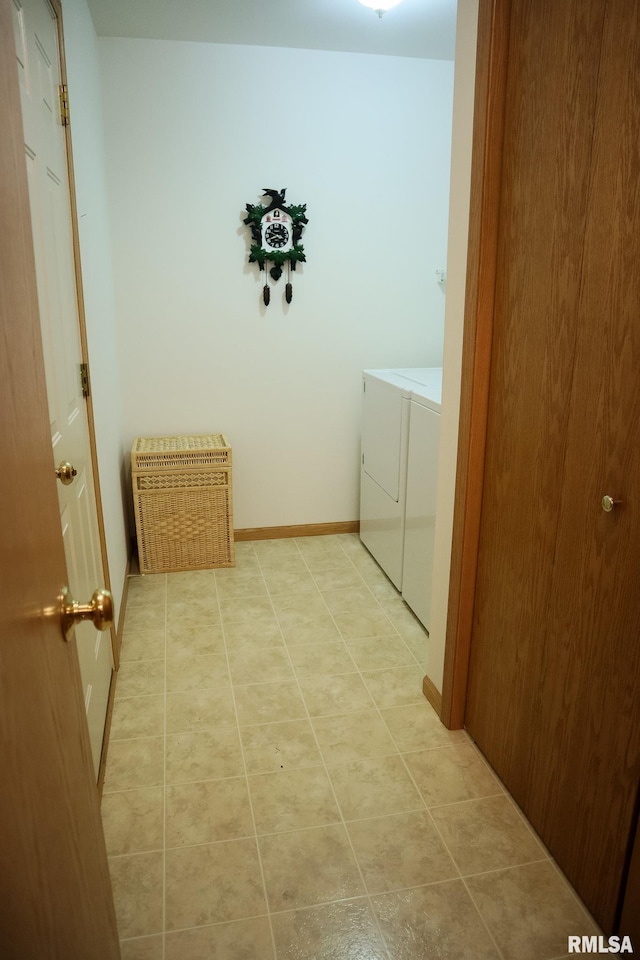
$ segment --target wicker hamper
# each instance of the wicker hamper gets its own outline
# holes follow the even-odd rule
[[[231,449],[224,434],[193,436],[145,437],[136,438],[132,448],[132,480],[140,573],[174,572],[235,565],[233,530],[232,499]]]

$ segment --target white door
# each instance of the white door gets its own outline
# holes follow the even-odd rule
[[[14,0],[14,23],[21,96],[42,337],[44,350],[53,460],[52,469],[67,461],[77,471],[70,485],[58,484],[60,514],[71,596],[85,604],[96,588],[104,584],[86,403],[81,382],[82,351],[78,309],[65,133],[60,114],[59,89],[61,78],[57,18],[47,0]],[[113,660],[109,633],[100,633],[89,621],[77,626],[75,631],[95,773],[99,768]]]

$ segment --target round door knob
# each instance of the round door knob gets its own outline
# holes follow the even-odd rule
[[[602,507],[605,512],[611,512],[616,504],[619,504],[621,501],[615,499],[608,495],[605,495],[602,499],[601,503]]]
[[[105,631],[112,626],[114,619],[114,608],[112,594],[104,589],[95,590],[89,604],[80,604],[72,598],[67,587],[63,587],[61,597],[61,619],[64,638],[68,640],[70,631],[75,624],[87,620],[91,620],[96,628],[101,631]]]
[[[72,464],[67,461],[62,461],[55,471],[57,477],[63,485],[70,485],[77,474],[77,470]]]

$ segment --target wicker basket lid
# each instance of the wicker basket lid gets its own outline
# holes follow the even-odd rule
[[[165,470],[231,465],[232,452],[225,434],[209,434],[205,435],[146,437],[135,438],[131,453],[132,469],[134,473],[156,469]]]
[[[134,441],[131,453],[151,453],[174,452],[228,448],[229,444],[225,434],[214,434],[183,436],[172,436],[138,437]]]

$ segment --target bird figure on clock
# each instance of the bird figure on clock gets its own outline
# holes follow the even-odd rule
[[[287,270],[287,282],[285,288],[285,298],[288,305],[292,300],[291,272],[295,271],[297,263],[306,261],[303,245],[300,242],[302,232],[308,221],[306,214],[306,204],[298,205],[287,205],[285,199],[286,189],[263,188],[263,195],[271,200],[268,204],[246,204],[247,217],[243,221],[251,230],[253,241],[248,261],[257,263],[262,277],[263,284],[262,289],[263,301],[266,307],[270,301],[269,276],[275,283],[282,276],[284,264]],[[267,262],[273,265],[267,271]]]

